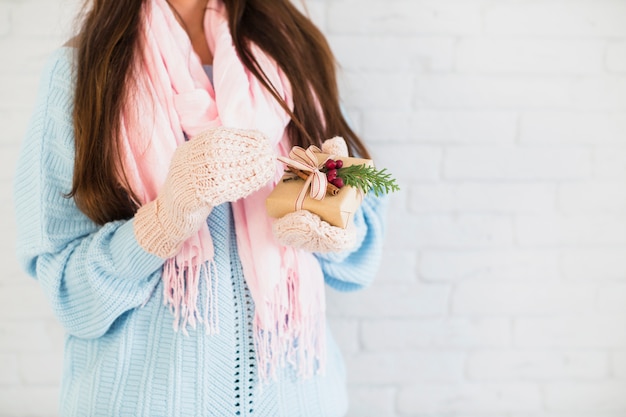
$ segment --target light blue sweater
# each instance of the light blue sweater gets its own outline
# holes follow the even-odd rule
[[[45,69],[35,110],[20,154],[14,187],[18,229],[18,257],[25,270],[38,280],[54,312],[66,330],[65,354],[59,412],[65,417],[112,416],[181,417],[211,416],[306,417],[339,417],[347,412],[344,363],[332,335],[327,333],[328,361],[326,375],[298,381],[290,368],[281,370],[278,380],[260,390],[256,373],[252,328],[254,305],[242,273],[230,203],[215,207],[207,220],[215,243],[215,258],[220,278],[218,292],[220,334],[207,336],[203,328],[189,329],[189,337],[173,330],[173,316],[162,302],[161,259],[146,252],[138,245],[133,232],[133,220],[112,222],[99,227],[77,209],[74,200],[63,196],[71,189],[74,153],[72,118],[72,49],[63,47],[54,53]],[[373,280],[381,256],[384,200],[367,196],[354,221],[360,231],[358,248],[349,253],[318,255],[328,285],[341,291],[357,290]],[[199,296],[204,298],[205,288],[201,287]]]

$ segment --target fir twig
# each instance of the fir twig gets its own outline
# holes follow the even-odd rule
[[[366,193],[372,191],[378,196],[392,192],[399,191],[399,187],[396,181],[386,169],[378,170],[374,167],[362,164],[360,165],[354,165],[337,169],[337,176],[343,179],[344,183],[361,190]]]

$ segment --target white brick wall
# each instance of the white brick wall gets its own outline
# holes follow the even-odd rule
[[[375,285],[355,295],[329,292],[331,324],[346,355],[352,404],[349,417],[623,417],[626,413],[626,29],[626,3],[622,0],[308,0],[308,11],[327,35],[342,67],[341,82],[346,105],[354,125],[370,145],[379,165],[388,167],[399,179],[403,190],[392,198],[384,262]],[[10,185],[17,149],[32,107],[39,74],[45,57],[66,38],[77,0],[0,0],[0,188],[3,272],[0,276],[0,416],[55,416],[63,332],[50,313],[36,284],[20,273],[13,255],[14,230],[10,200]]]

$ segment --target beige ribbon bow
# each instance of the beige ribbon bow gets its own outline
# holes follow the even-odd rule
[[[326,194],[328,183],[326,174],[320,171],[317,158],[315,153],[321,153],[321,149],[313,145],[306,149],[295,145],[289,153],[289,158],[280,156],[277,158],[288,166],[302,171],[310,173],[303,187],[296,200],[295,209],[301,211],[307,191],[310,187],[310,197],[317,200],[322,200]]]

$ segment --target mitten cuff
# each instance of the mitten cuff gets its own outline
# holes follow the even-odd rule
[[[157,199],[140,207],[135,215],[133,224],[135,236],[139,245],[147,252],[164,259],[169,258],[177,254],[181,247],[183,242],[179,237],[175,236],[174,230],[169,230],[161,221],[159,214],[159,200]]]

